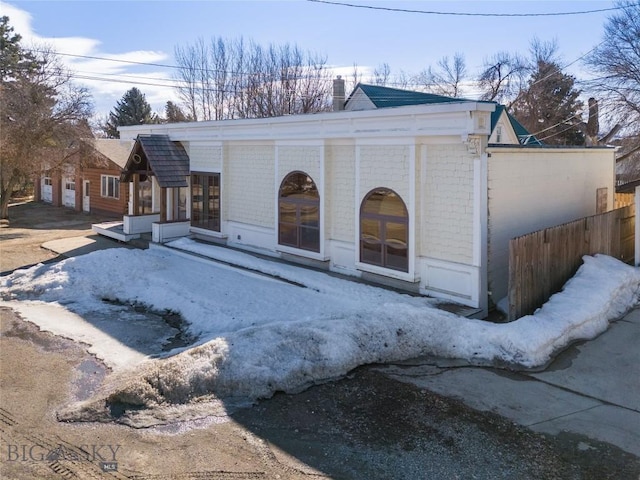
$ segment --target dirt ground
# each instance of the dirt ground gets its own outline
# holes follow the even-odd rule
[[[457,401],[390,379],[375,370],[375,366],[361,367],[343,379],[319,385],[296,395],[279,394],[250,408],[189,423],[139,430],[113,423],[63,423],[56,420],[56,412],[70,402],[88,397],[108,372],[104,366],[84,350],[83,346],[40,330],[8,308],[0,308],[0,477],[4,479],[205,479],[515,479],[639,479],[640,459],[611,446],[589,441],[570,435],[554,437],[537,434],[489,413],[476,412]],[[28,204],[11,208],[15,219],[10,226],[0,229],[2,272],[56,257],[40,249],[38,244],[50,239],[91,234],[86,227],[94,218],[42,205]]]
[[[51,206],[28,201],[22,203],[17,203],[10,207],[10,224],[2,224],[0,230],[0,240],[2,244],[0,251],[0,274],[4,274],[17,268],[42,262],[55,260],[57,255],[52,252],[41,247],[42,243],[63,238],[93,235],[91,224],[115,219],[114,218],[80,213],[68,208]]]

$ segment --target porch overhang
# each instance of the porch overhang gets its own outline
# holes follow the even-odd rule
[[[190,173],[189,166],[189,158],[184,148],[180,142],[170,140],[169,135],[153,135],[138,135],[125,166],[120,177],[120,182],[125,183],[133,182],[135,174],[142,176],[154,176],[160,188],[176,188],[188,186],[187,179]]]

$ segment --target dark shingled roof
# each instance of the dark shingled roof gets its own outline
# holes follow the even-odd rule
[[[186,177],[190,176],[190,164],[188,155],[180,142],[170,140],[169,135],[138,135],[124,171],[121,180],[127,182],[131,181],[131,174],[145,167],[153,173],[160,187],[164,188],[187,187]]]

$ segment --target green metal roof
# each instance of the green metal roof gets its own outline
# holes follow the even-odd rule
[[[393,88],[382,86],[359,83],[354,90],[347,102],[352,98],[355,92],[359,89],[366,95],[376,108],[384,108],[414,105],[471,102],[476,102],[478,101],[468,99],[451,97],[421,92]],[[518,138],[521,145],[542,145],[542,143],[511,115],[507,111],[507,116]],[[505,106],[496,102],[488,101],[479,101],[483,103],[492,103],[496,105],[496,109],[491,115],[491,131],[493,131],[502,113],[506,110]]]
[[[491,131],[493,132],[502,114],[506,109],[503,105],[496,103],[496,109],[492,112],[491,117]]]
[[[516,135],[521,145],[544,145],[537,138],[528,131],[525,127],[506,111],[506,107],[496,102],[492,102],[496,104],[496,108],[491,115],[491,131],[493,132],[502,113],[505,112]]]
[[[428,93],[398,89],[394,88],[359,83],[354,90],[354,92],[360,89],[371,101],[377,108],[383,108],[414,105],[428,104],[468,102],[472,100],[449,97]]]
[[[522,145],[544,145],[536,136],[532,134],[519,122],[511,115],[507,113],[512,126]]]

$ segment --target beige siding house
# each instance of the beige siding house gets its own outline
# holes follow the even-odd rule
[[[186,152],[189,173],[184,188],[157,187],[168,179],[157,178],[148,166],[161,160],[144,158],[144,147],[132,150],[123,179],[130,182],[130,198],[137,198],[136,187],[146,175],[152,180],[153,240],[160,242],[187,235],[316,266],[452,301],[477,309],[479,317],[506,295],[508,243],[510,237],[595,213],[597,189],[607,188],[613,205],[614,150],[602,148],[545,148],[513,122],[499,104],[429,96],[404,101],[381,87],[359,86],[341,111],[271,118],[120,127],[121,138],[143,146],[150,139],[164,139]],[[126,230],[145,217],[130,204]]]

